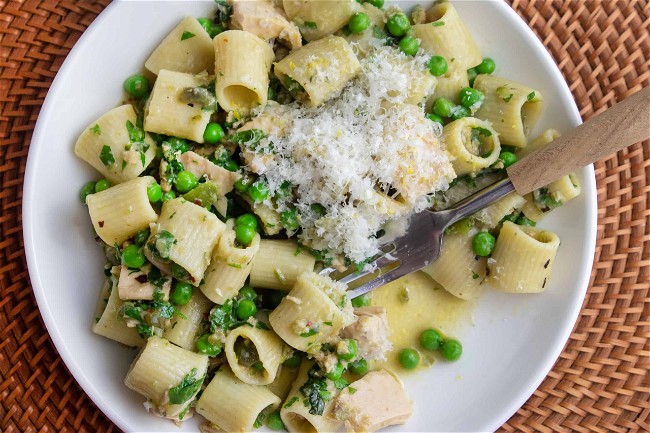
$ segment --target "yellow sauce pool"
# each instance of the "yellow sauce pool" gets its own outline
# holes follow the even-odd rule
[[[404,348],[414,348],[420,353],[420,362],[418,368],[413,371],[431,366],[440,355],[423,349],[419,343],[419,337],[421,332],[429,328],[439,329],[445,336],[454,337],[459,325],[469,324],[471,320],[471,312],[474,304],[457,298],[447,292],[426,274],[422,272],[416,272],[372,291],[372,306],[385,306],[391,333],[390,339],[394,347],[387,355],[387,361],[374,366],[378,368],[386,367],[400,374],[410,372],[401,367],[398,358],[398,352]]]

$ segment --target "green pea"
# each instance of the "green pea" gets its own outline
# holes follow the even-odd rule
[[[399,361],[402,367],[408,370],[415,369],[418,365],[420,361],[420,356],[418,352],[414,349],[410,348],[405,348],[400,351],[398,357],[399,357]]]
[[[254,181],[254,179],[248,175],[244,174],[243,176],[234,183],[234,187],[237,191],[242,192],[246,192]]]
[[[286,429],[285,425],[284,425],[279,412],[275,410],[275,412],[270,413],[267,418],[267,427],[270,429],[275,431],[286,430]]]
[[[360,296],[353,298],[351,301],[352,306],[356,308],[362,307],[370,305],[371,299],[370,295],[367,293]]]
[[[138,245],[133,244],[124,248],[122,255],[122,264],[130,268],[139,268],[144,265],[145,261],[145,257]]]
[[[516,224],[517,216],[515,213],[512,213],[502,218],[501,223],[506,222],[504,221],[509,221]]]
[[[434,329],[427,329],[420,334],[420,343],[423,348],[429,351],[435,351],[439,349],[444,339],[442,335],[438,330]]]
[[[476,68],[471,68],[467,70],[468,78],[470,86],[472,86],[473,88],[475,78],[477,77],[478,73],[476,70]]]
[[[248,189],[248,193],[250,197],[255,203],[264,201],[269,195],[269,188],[267,184],[263,180],[259,179],[251,184]]]
[[[136,74],[129,77],[125,80],[123,85],[124,89],[128,95],[134,98],[138,99],[144,96],[149,90],[149,83],[147,78],[139,74]]]
[[[240,168],[238,163],[235,161],[231,159],[228,159],[222,166],[222,167],[229,171],[233,172],[237,172],[239,169]]]
[[[92,181],[90,181],[83,185],[79,192],[79,198],[85,205],[87,196],[94,193],[95,192],[95,188],[96,182]]]
[[[253,240],[256,234],[256,229],[250,226],[245,225],[235,226],[235,234],[237,242],[247,247]]]
[[[106,179],[101,179],[95,183],[94,189],[96,193],[103,191],[107,189],[111,186],[111,183]]]
[[[381,9],[384,5],[384,0],[367,0],[366,3],[368,3],[376,7]]]
[[[179,172],[175,181],[175,185],[178,191],[182,193],[186,193],[195,188],[198,184],[198,180],[196,176],[191,172],[186,170],[182,170],[184,171]]]
[[[495,64],[494,60],[491,58],[484,58],[482,62],[477,66],[475,68],[478,74],[492,74],[495,70],[496,65]]]
[[[176,198],[176,195],[174,191],[169,191],[164,193],[163,193],[161,198],[163,202],[166,202],[175,198]]]
[[[176,282],[172,291],[170,295],[170,300],[173,304],[178,305],[183,305],[187,304],[190,300],[193,292],[193,287],[191,284],[184,282]]]
[[[357,357],[358,351],[358,342],[354,339],[345,339],[340,341],[337,345],[337,355],[340,360],[350,361]]]
[[[253,301],[257,300],[257,294],[254,289],[250,286],[249,285],[245,285],[240,289],[239,294],[239,298],[243,299],[247,299]]]
[[[186,280],[190,279],[190,275],[188,271],[186,270],[181,266],[174,262],[171,265],[171,270],[172,276],[178,280]]]
[[[297,209],[294,208],[283,211],[281,214],[281,222],[285,229],[291,231],[296,231],[299,227],[299,218],[298,214]]]
[[[370,25],[370,19],[366,13],[359,12],[352,15],[349,21],[348,28],[353,33],[361,33],[365,31]]]
[[[438,115],[433,113],[430,113],[426,114],[426,116],[431,121],[439,123],[441,125],[443,125],[443,119]]]
[[[460,90],[459,94],[459,98],[461,106],[468,108],[472,107],[475,104],[483,100],[484,96],[482,92],[478,90],[474,89],[470,87],[465,87]]]
[[[257,311],[256,305],[253,301],[246,299],[239,301],[236,309],[237,317],[241,320],[245,320],[254,315]]]
[[[294,352],[293,356],[285,360],[282,365],[285,367],[294,369],[295,368],[299,367],[302,361],[302,357],[299,352]]]
[[[499,156],[499,158],[502,162],[504,166],[504,168],[506,168],[512,165],[517,162],[517,157],[514,153],[505,151],[502,151]]]
[[[487,232],[478,232],[472,239],[472,248],[474,253],[479,256],[486,257],[490,255],[495,245],[495,240],[494,236]]]
[[[445,58],[436,54],[435,56],[432,56],[427,65],[430,73],[435,76],[441,76],[445,74],[448,70],[448,64]]]
[[[144,229],[136,234],[134,238],[134,240],[135,244],[141,246],[145,244],[150,234],[150,233],[149,229]]]
[[[157,202],[161,200],[163,195],[161,187],[158,183],[155,182],[147,186],[147,194],[149,201],[153,203]]]
[[[419,49],[420,45],[419,41],[415,37],[409,36],[404,36],[400,41],[399,46],[400,50],[406,54],[406,55],[415,56]]]
[[[453,339],[448,339],[442,343],[440,350],[442,355],[446,361],[454,361],[460,358],[462,354],[462,345],[459,340]]]
[[[441,117],[451,117],[452,110],[455,106],[453,102],[446,98],[440,97],[435,100],[433,106],[433,113]]]
[[[225,134],[223,129],[220,124],[214,122],[210,122],[206,127],[203,136],[205,141],[212,144],[216,143],[222,139]]]
[[[257,218],[254,215],[250,213],[246,213],[241,215],[235,219],[235,226],[241,226],[241,225],[253,227],[251,228],[256,229],[258,224]]]
[[[400,12],[395,14],[388,18],[386,26],[391,34],[398,37],[405,35],[410,28],[410,23],[408,17],[403,13]]]
[[[352,362],[348,366],[350,372],[356,375],[363,375],[367,373],[369,368],[366,360],[362,358]]]
[[[339,362],[336,365],[332,370],[325,375],[327,378],[334,381],[340,379],[345,370],[343,364]]]
[[[459,105],[454,107],[451,111],[451,119],[456,120],[457,120],[464,117],[469,117],[471,116],[471,112],[469,108]]]
[[[203,17],[197,19],[198,21],[208,34],[211,34],[213,31],[212,23],[210,19]]]
[[[536,222],[529,219],[525,216],[526,215],[520,214],[514,222],[518,225],[535,227],[536,226]]]
[[[202,354],[209,356],[218,356],[221,352],[221,347],[213,344],[209,341],[210,334],[203,334],[197,339],[196,344],[197,351]]]
[[[176,152],[179,151],[182,153],[184,153],[188,151],[188,147],[187,140],[181,138],[170,136],[164,141],[171,147],[172,151]]]

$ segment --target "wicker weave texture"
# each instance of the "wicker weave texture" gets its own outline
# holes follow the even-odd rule
[[[30,136],[47,90],[70,48],[109,0],[0,1],[0,432],[114,432],[118,430],[92,403],[65,368],[43,326],[29,282],[22,243],[21,214],[22,184]],[[554,368],[528,402],[502,427],[501,431],[580,432],[649,432],[650,423],[650,141],[634,146],[596,164],[599,203],[597,248],[590,287],[575,329]],[[585,119],[650,83],[650,4],[645,0],[588,0],[550,1],[510,0],[514,9],[529,23],[557,61]]]

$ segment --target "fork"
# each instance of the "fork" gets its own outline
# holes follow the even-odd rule
[[[381,273],[376,277],[347,292],[350,299],[360,296],[380,286],[423,268],[438,258],[441,251],[444,231],[449,226],[515,191],[522,196],[548,184],[560,177],[603,158],[628,146],[650,137],[650,87],[646,87],[550,143],[540,150],[530,154],[506,169],[507,177],[471,195],[450,208],[440,211],[425,210],[412,216],[406,234],[383,246],[380,253],[361,271],[344,276],[338,280],[349,285],[367,280],[372,273]],[[325,268],[319,273],[328,274],[333,273],[333,268]]]

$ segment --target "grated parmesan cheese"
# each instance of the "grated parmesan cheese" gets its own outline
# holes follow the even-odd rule
[[[283,106],[269,106],[261,115],[267,115],[281,109],[282,128],[270,128],[269,135],[260,142],[260,148],[272,148],[273,158],[265,162],[263,172],[271,192],[276,192],[287,181],[293,186],[297,199],[292,203],[267,200],[266,204],[281,212],[291,205],[296,207],[300,215],[301,232],[298,237],[307,246],[334,254],[343,254],[351,260],[359,262],[380,252],[375,234],[388,222],[422,210],[429,206],[428,194],[446,189],[455,175],[448,154],[440,140],[442,131],[439,125],[426,119],[423,107],[407,104],[413,74],[426,70],[427,57],[421,54],[414,57],[406,56],[394,47],[377,45],[362,62],[362,74],[346,86],[339,96],[318,107],[310,108],[295,103]],[[317,204],[326,210],[324,215],[312,209]],[[319,80],[326,80],[328,76],[318,76]]]

